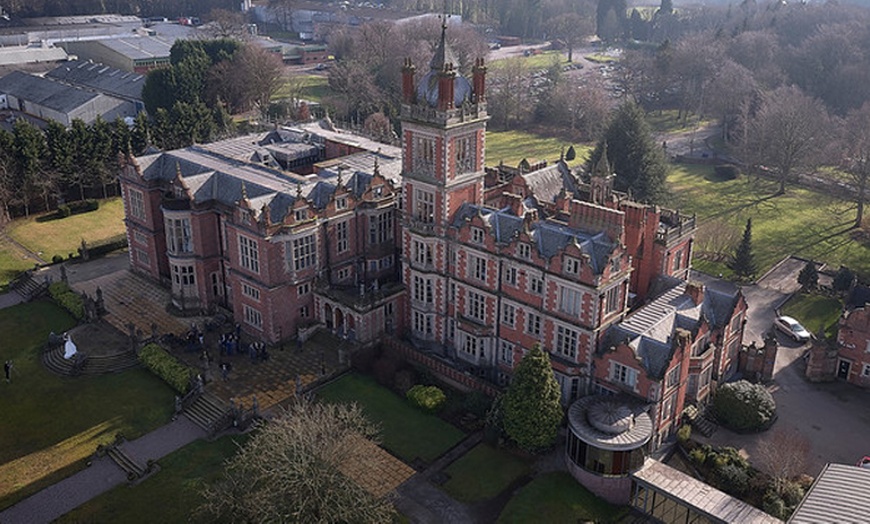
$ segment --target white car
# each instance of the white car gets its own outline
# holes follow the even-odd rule
[[[791,317],[787,316],[778,316],[774,322],[774,327],[797,342],[803,342],[808,341],[811,337],[811,335],[798,321]]]

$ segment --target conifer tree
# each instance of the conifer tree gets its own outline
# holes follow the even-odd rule
[[[816,265],[813,261],[808,261],[798,275],[798,282],[801,286],[801,289],[806,292],[811,291],[817,288],[819,275]]]
[[[660,146],[653,138],[650,126],[645,119],[642,108],[630,101],[619,107],[603,137],[598,143],[590,158],[589,166],[595,166],[605,149],[605,142],[609,162],[615,174],[615,189],[622,191],[629,191],[636,200],[653,204],[663,204],[667,197],[666,178],[667,170],[666,161]]]
[[[517,368],[512,381],[504,397],[503,410],[503,424],[506,434],[522,448],[532,452],[544,450],[555,442],[563,415],[560,402],[561,396],[560,388],[555,379],[549,358],[538,344],[524,356]]]
[[[750,217],[747,221],[742,239],[738,247],[733,260],[729,266],[735,273],[739,277],[743,279],[748,279],[755,275],[757,268],[752,251],[751,229],[752,225],[752,221]]]

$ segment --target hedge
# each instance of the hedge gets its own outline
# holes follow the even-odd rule
[[[72,202],[68,204],[62,204],[57,207],[57,216],[60,218],[68,217],[72,215],[84,213],[97,210],[99,207],[99,201],[92,199]]]
[[[48,290],[50,295],[55,302],[69,312],[75,319],[80,320],[84,317],[84,303],[82,297],[73,291],[66,282],[61,281],[50,284]]]
[[[446,401],[446,396],[442,390],[435,386],[426,386],[418,384],[411,388],[406,395],[409,401],[415,406],[430,413],[438,411],[442,407]]]
[[[191,368],[183,364],[157,344],[151,343],[142,348],[139,354],[139,359],[141,363],[153,373],[163,380],[177,391],[183,394],[188,391],[194,372]]]
[[[123,248],[127,247],[128,243],[127,242],[126,234],[120,234],[101,241],[90,244],[86,244],[86,246],[89,257],[98,257]]]
[[[714,412],[722,425],[739,432],[749,432],[765,430],[774,422],[776,414],[776,405],[772,396],[762,385],[750,383],[744,379],[736,382],[725,384],[718,389],[713,399]]]

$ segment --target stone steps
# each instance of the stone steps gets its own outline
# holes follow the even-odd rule
[[[13,290],[26,301],[29,301],[43,293],[47,289],[47,285],[37,283],[30,275],[17,281],[13,287]]]
[[[113,445],[108,448],[106,452],[109,457],[126,473],[128,481],[132,482],[144,476],[148,468],[142,465],[137,462],[119,447]]]
[[[53,373],[63,376],[96,375],[121,372],[139,366],[139,362],[135,353],[131,351],[110,355],[88,356],[77,354],[76,358],[64,359],[64,349],[62,345],[45,351],[42,355],[43,365]]]
[[[210,434],[214,434],[228,427],[232,422],[229,416],[232,409],[217,397],[209,393],[204,393],[182,413],[195,424]]]

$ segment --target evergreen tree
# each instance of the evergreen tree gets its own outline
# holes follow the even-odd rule
[[[615,189],[622,191],[629,191],[636,200],[653,204],[662,204],[667,198],[666,178],[667,166],[662,150],[653,138],[650,127],[644,117],[643,110],[633,102],[629,101],[620,106],[610,123],[603,137],[598,143],[590,158],[589,167],[596,165],[606,147],[608,160],[615,174]]]
[[[147,116],[145,112],[140,112],[136,117],[133,128],[131,132],[131,143],[132,153],[135,155],[141,155],[146,149],[151,142],[150,129],[150,124]]]
[[[35,126],[23,118],[18,118],[13,125],[14,142],[12,150],[16,176],[13,183],[18,201],[24,206],[25,215],[29,216],[33,197],[38,191],[38,179],[43,169],[43,163],[48,154],[44,134]]]
[[[848,268],[841,265],[834,278],[832,284],[833,289],[839,292],[846,292],[850,290],[854,281],[855,281],[856,277],[855,273]]]
[[[558,428],[564,414],[560,405],[561,393],[560,388],[555,379],[549,358],[538,344],[524,356],[517,368],[512,381],[504,397],[503,406],[503,423],[506,434],[521,447],[529,451],[541,451],[552,445],[557,438]]]
[[[808,261],[798,275],[798,282],[801,286],[801,289],[806,292],[814,290],[817,288],[819,275],[816,265],[813,261]]]
[[[735,273],[739,277],[743,279],[748,279],[755,275],[757,269],[752,251],[751,229],[752,225],[752,221],[749,217],[746,224],[743,236],[732,261],[729,266]]]
[[[126,154],[127,151],[131,149],[132,135],[131,129],[121,117],[118,117],[112,124],[111,132],[112,136],[111,143],[111,148],[112,160],[114,161],[118,154]]]

